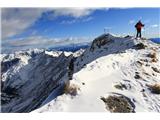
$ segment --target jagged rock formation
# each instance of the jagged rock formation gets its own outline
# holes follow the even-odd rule
[[[38,54],[33,55],[35,56],[34,57],[29,55],[29,56],[24,53],[22,56],[22,52],[20,55],[19,53],[19,58],[14,58],[5,62],[2,62],[2,91],[1,95],[2,107],[2,112],[29,112],[39,107],[43,102],[49,95],[50,93],[58,88],[61,88],[63,92],[64,82],[69,79],[68,78],[68,66],[72,57],[73,56],[65,56],[63,53],[56,57],[46,54],[44,53],[46,52],[42,52]],[[23,60],[26,56],[28,58],[28,62],[26,65]],[[62,94],[61,92],[56,95]]]

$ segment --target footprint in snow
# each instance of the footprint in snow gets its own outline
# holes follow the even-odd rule
[[[119,62],[114,63],[112,65],[113,69],[117,69],[119,65]]]
[[[112,65],[113,69],[116,69],[116,64],[114,62]]]

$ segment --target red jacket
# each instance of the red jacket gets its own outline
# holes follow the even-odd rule
[[[135,26],[137,30],[141,30],[142,26],[143,28],[144,26],[145,25],[140,22],[138,22]]]

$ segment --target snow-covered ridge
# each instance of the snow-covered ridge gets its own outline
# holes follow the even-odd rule
[[[104,34],[94,39],[91,46],[85,50],[80,50],[75,53],[70,52],[52,51],[41,50],[35,49],[28,52],[20,52],[10,55],[1,55],[1,60],[6,68],[2,73],[2,102],[4,102],[2,106],[2,112],[41,112],[64,111],[93,111],[97,112],[99,111],[114,112],[115,108],[110,108],[107,103],[107,98],[118,97],[117,99],[129,105],[125,108],[131,108],[127,111],[134,112],[145,111],[160,112],[160,96],[157,94],[153,94],[148,85],[160,84],[160,47],[159,45],[145,39],[136,39],[130,36],[124,37],[118,37],[108,34]],[[64,90],[69,79],[70,81],[68,86],[78,88],[75,93],[69,92],[64,94]],[[8,65],[6,67],[4,63]],[[33,111],[34,109],[38,110]]]
[[[148,85],[160,84],[160,46],[146,39],[136,39],[133,37],[128,36],[124,38],[120,37],[115,37],[109,34],[105,34],[96,38],[93,42],[90,48],[87,49],[82,55],[78,57],[74,63],[74,70],[73,78],[70,82],[70,86],[74,85],[78,86],[78,91],[76,96],[68,94],[64,94],[58,97],[47,104],[36,110],[33,112],[42,112],[65,111],[70,111],[74,112],[76,111],[83,112],[87,111],[88,112],[98,112],[102,111],[111,112],[160,112],[160,98],[159,94],[155,94]],[[123,106],[117,104],[123,108],[117,109],[116,102],[114,100],[120,101]],[[124,103],[127,103],[126,110],[124,110]]]

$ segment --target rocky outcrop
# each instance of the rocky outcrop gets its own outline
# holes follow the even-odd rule
[[[111,95],[106,98],[105,97],[101,97],[101,99],[106,105],[106,110],[107,108],[110,112],[117,113],[132,113],[136,111],[134,111],[135,107],[134,105],[129,98],[123,95],[119,94],[113,94],[115,95]]]
[[[96,47],[101,48],[101,46],[103,46],[108,43],[111,42],[113,42],[112,37],[113,39],[113,36],[109,34],[104,34],[94,39],[90,48],[91,52],[92,50],[93,52]]]
[[[9,61],[1,62],[1,72],[5,72],[11,67],[18,63],[20,59],[19,58],[15,58]]]

